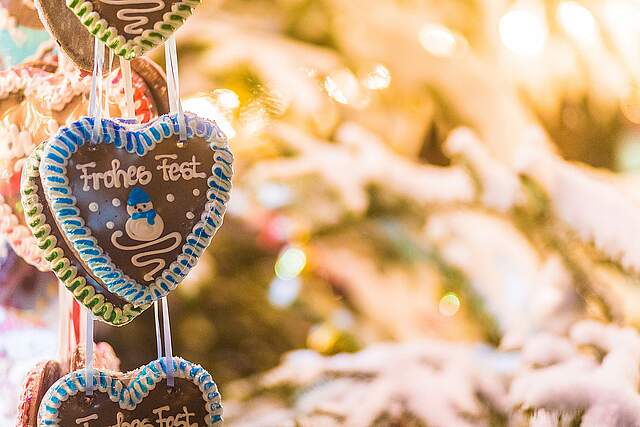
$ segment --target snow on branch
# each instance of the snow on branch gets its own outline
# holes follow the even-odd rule
[[[521,171],[531,177],[543,187],[549,200],[552,213],[556,216],[585,242],[593,243],[596,248],[613,260],[620,262],[624,268],[640,272],[640,231],[640,204],[635,196],[624,187],[628,184],[625,178],[602,170],[598,170],[566,161],[537,142],[538,137],[533,137],[529,145],[524,145],[518,156],[518,166]]]
[[[458,128],[450,134],[444,146],[446,153],[452,157],[461,158],[468,163],[474,173],[477,177],[482,188],[482,204],[500,211],[507,211],[519,202],[522,198],[520,181],[516,173],[505,164],[492,156],[488,149],[469,128]]]
[[[393,194],[402,196],[421,204],[440,203],[469,202],[473,200],[475,190],[472,181],[464,169],[460,167],[444,168],[415,163],[392,152],[377,137],[360,126],[353,123],[347,123],[337,130],[336,144],[316,138],[295,127],[280,123],[275,123],[271,130],[272,135],[296,153],[295,157],[264,161],[256,165],[249,174],[250,179],[256,182],[293,179],[305,175],[317,174],[339,193],[343,202],[351,212],[364,213],[369,203],[366,189],[371,185],[376,185]]]
[[[274,387],[284,385],[299,387],[304,390],[295,403],[293,411],[296,420],[305,419],[311,425],[319,425],[312,422],[321,418],[334,419],[333,425],[356,427],[368,427],[383,418],[392,423],[397,422],[404,416],[410,416],[431,427],[466,427],[486,425],[491,413],[504,413],[507,407],[506,390],[503,376],[498,371],[497,366],[506,362],[492,351],[484,347],[427,341],[398,344],[385,343],[375,344],[358,353],[324,357],[307,350],[290,353],[279,367],[266,374],[262,379],[263,387]]]
[[[577,298],[570,274],[557,256],[541,256],[524,235],[506,219],[500,216],[472,209],[460,209],[452,212],[446,211],[433,214],[429,217],[424,233],[425,239],[436,247],[444,260],[462,271],[475,291],[483,300],[486,308],[497,321],[503,334],[501,348],[519,348],[527,337],[541,330],[549,330],[559,333],[566,332],[570,324],[579,316]]]
[[[569,338],[541,335],[527,343],[523,353],[523,360],[527,367],[515,377],[510,389],[510,400],[514,406],[527,410],[543,410],[552,413],[568,413],[581,414],[582,427],[615,427],[640,425],[640,396],[637,391],[640,372],[640,336],[635,330],[591,321],[582,321],[573,326]],[[579,351],[590,347],[591,352]]]

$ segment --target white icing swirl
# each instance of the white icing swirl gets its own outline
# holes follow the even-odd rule
[[[132,246],[127,246],[121,244],[116,240],[124,234],[118,230],[113,233],[111,237],[112,244],[118,249],[126,251],[136,251],[150,247],[173,239],[173,243],[169,247],[139,253],[132,256],[131,263],[137,267],[144,267],[155,264],[154,268],[143,276],[144,280],[149,281],[153,281],[156,273],[164,268],[166,264],[165,260],[161,258],[154,258],[144,261],[140,261],[145,258],[169,252],[177,248],[182,240],[180,233],[173,232],[155,240],[141,244]]]
[[[130,8],[124,7],[118,10],[116,17],[121,20],[126,22],[133,21],[132,23],[125,25],[124,30],[125,33],[133,35],[138,35],[143,33],[143,27],[149,23],[149,18],[143,14],[146,14],[159,11],[165,9],[165,2],[162,0],[100,0],[100,2],[111,5],[120,6],[143,5],[147,5],[147,7],[139,8]]]

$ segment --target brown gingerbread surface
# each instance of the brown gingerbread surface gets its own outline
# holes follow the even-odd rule
[[[143,157],[115,148],[112,144],[84,145],[70,158],[67,169],[70,184],[82,217],[105,253],[124,274],[142,284],[150,284],[159,277],[162,271],[178,258],[186,238],[200,218],[207,202],[207,180],[214,164],[214,153],[203,138],[193,137],[181,148],[177,147],[179,137],[175,136],[160,143]]]
[[[121,426],[125,425],[142,427],[197,426],[205,426],[205,419],[207,412],[205,407],[206,403],[198,386],[187,380],[179,378],[174,378],[174,388],[168,388],[165,380],[159,384],[138,404],[134,410],[124,410],[105,393],[95,390],[93,396],[89,397],[82,393],[73,396],[63,402],[59,409],[59,427],[102,427]]]
[[[145,31],[154,29],[154,24],[163,21],[163,14],[170,12],[173,5],[179,2],[179,0],[137,0],[133,1],[113,0],[90,0],[94,10],[112,26],[128,41],[140,35]]]

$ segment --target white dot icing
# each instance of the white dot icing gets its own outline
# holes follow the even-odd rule
[[[114,223],[112,221],[108,221],[106,224],[106,227],[111,230],[112,229],[114,228]]]
[[[191,212],[187,212],[186,214],[186,218],[191,220],[192,219],[196,216]]]
[[[166,197],[167,201],[172,202],[176,199],[175,198],[173,194],[169,193]]]
[[[112,201],[112,205],[115,207],[119,207],[121,204],[121,203],[120,199],[116,198],[115,197]]]
[[[99,209],[99,207],[97,203],[95,202],[91,202],[89,205],[89,210],[92,212],[97,212]]]
[[[195,196],[199,196],[200,194],[200,190],[196,188],[195,188],[192,193]]]

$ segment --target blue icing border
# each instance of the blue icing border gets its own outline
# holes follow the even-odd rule
[[[72,193],[66,171],[69,160],[81,145],[89,143],[94,122],[93,118],[84,117],[59,130],[48,142],[44,148],[40,169],[45,193],[61,230],[69,240],[79,257],[92,273],[101,280],[109,291],[136,305],[148,304],[167,295],[185,278],[209,244],[222,223],[231,187],[233,155],[229,149],[226,138],[214,122],[186,112],[185,116],[187,140],[196,137],[203,138],[212,150],[215,162],[207,179],[207,202],[199,220],[188,235],[176,260],[162,270],[151,285],[143,285],[124,274],[106,255],[81,216]],[[142,157],[153,151],[157,144],[179,134],[179,126],[176,114],[166,114],[145,125],[133,125],[123,120],[101,119],[102,134],[98,144],[111,144],[117,149],[123,149],[129,153]]]
[[[117,403],[124,410],[134,410],[139,403],[163,380],[167,377],[167,368],[166,357],[151,362],[139,369],[134,379],[126,386],[109,372],[96,369],[92,369],[92,389],[108,394],[111,401]],[[204,401],[207,414],[205,421],[207,426],[221,426],[223,408],[219,391],[210,373],[200,366],[179,357],[172,357],[174,378],[181,378],[190,381],[199,387]],[[38,425],[49,427],[60,426],[59,409],[68,398],[77,394],[86,392],[86,371],[82,369],[70,373],[57,380],[45,394],[40,405],[38,413]]]

